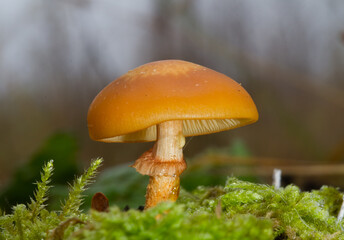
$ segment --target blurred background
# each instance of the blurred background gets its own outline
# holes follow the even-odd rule
[[[88,107],[97,93],[109,83],[129,70],[151,61],[166,59],[182,59],[203,65],[227,75],[243,85],[253,98],[260,114],[260,120],[253,125],[221,133],[195,137],[188,141],[184,152],[193,175],[187,175],[195,182],[185,183],[184,187],[191,189],[199,184],[216,184],[232,174],[269,183],[274,166],[284,166],[284,181],[299,184],[305,188],[311,188],[326,184],[344,186],[344,134],[344,2],[340,0],[315,1],[311,0],[267,1],[243,0],[142,0],[138,1],[86,0],[8,0],[1,3],[0,14],[0,187],[2,205],[19,202],[20,196],[11,198],[26,181],[29,185],[27,195],[31,193],[32,182],[37,181],[42,164],[50,159],[55,159],[55,185],[64,184],[89,165],[90,159],[98,157],[104,157],[103,171],[128,171],[123,175],[116,173],[122,187],[125,181],[142,181],[128,177],[132,173],[140,176],[127,166],[150,147],[153,143],[109,144],[89,140],[86,119]],[[330,169],[324,174],[315,168],[314,174],[307,174],[307,167],[313,164],[323,164]],[[117,188],[110,176],[111,188]]]

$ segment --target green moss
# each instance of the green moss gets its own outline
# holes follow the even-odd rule
[[[191,193],[182,190],[178,202],[174,204],[164,204],[143,213],[136,211],[122,212],[117,208],[112,208],[110,213],[102,213],[92,212],[92,222],[81,230],[76,238],[96,239],[100,238],[109,239],[113,237],[120,239],[243,239],[344,239],[344,235],[341,228],[343,223],[337,223],[336,217],[341,204],[342,195],[336,188],[324,187],[320,190],[309,192],[301,192],[299,188],[293,185],[277,190],[270,186],[262,184],[257,184],[239,180],[235,178],[228,178],[225,187],[199,187]]]
[[[220,197],[224,211],[232,216],[237,214],[248,213],[252,214],[258,217],[263,217],[274,221],[275,237],[285,235],[291,239],[299,237],[302,239],[344,239],[341,227],[343,223],[337,224],[335,208],[339,210],[341,195],[336,189],[324,188],[318,191],[308,192],[301,192],[299,188],[293,185],[290,185],[280,190],[276,190],[271,186],[240,181],[234,178],[230,178],[227,182],[225,188],[226,193]],[[336,200],[332,198],[336,195]]]
[[[291,185],[277,190],[272,186],[244,181],[234,178],[228,178],[225,186],[213,187],[199,187],[191,192],[181,190],[180,197],[176,203],[164,203],[143,212],[136,210],[123,211],[117,206],[112,206],[108,212],[97,212],[92,210],[87,213],[82,213],[79,208],[82,203],[82,193],[90,182],[102,160],[95,160],[82,176],[76,179],[70,190],[69,196],[62,207],[62,211],[47,211],[45,204],[49,187],[49,183],[53,168],[52,161],[45,165],[33,199],[28,206],[21,204],[14,206],[11,214],[0,214],[0,240],[5,239],[48,239],[52,240],[65,239],[188,239],[256,239],[260,240],[277,239],[344,239],[343,222],[337,222],[336,217],[342,203],[343,194],[334,188],[325,186],[320,189],[309,192],[302,192],[298,187]]]
[[[319,195],[319,201],[321,201],[322,205],[322,206],[325,210],[329,212],[329,214],[333,216],[337,216],[341,207],[343,194],[338,191],[338,189],[331,187],[327,186],[323,186],[320,190],[315,190],[311,192],[315,195]]]
[[[88,219],[88,215],[82,214],[79,210],[82,203],[82,193],[95,175],[98,167],[99,167],[103,159],[97,159],[92,162],[90,168],[87,169],[84,174],[77,178],[74,183],[70,188],[69,196],[62,207],[62,211],[57,212],[53,211],[48,211],[45,207],[44,203],[47,199],[47,194],[50,187],[48,186],[53,170],[53,161],[49,161],[43,168],[43,172],[41,174],[41,181],[37,183],[37,189],[34,194],[34,197],[28,205],[20,204],[14,206],[12,214],[9,214],[0,216],[0,239],[5,239],[9,240],[13,239],[17,240],[36,239],[62,239],[76,230],[78,226],[73,226],[76,224],[61,225],[62,221],[68,218],[67,221],[75,216],[81,221],[75,221],[78,223]],[[60,226],[65,226],[65,227],[62,232]]]
[[[239,215],[244,214],[250,214],[256,218],[270,220],[273,224],[274,237],[281,239],[344,239],[344,235],[342,230],[343,222],[338,223],[336,218],[342,202],[342,195],[337,189],[329,187],[324,187],[319,190],[310,192],[301,192],[299,188],[293,185],[277,190],[273,187],[268,185],[252,183],[234,178],[229,178],[226,183],[225,187],[208,188],[200,187],[192,194],[182,191],[182,195],[179,201],[187,206],[191,212],[201,211],[216,212],[216,207],[221,206],[221,211],[229,218],[234,218]]]
[[[34,194],[34,198],[35,199],[31,198],[31,204],[29,204],[29,208],[31,212],[31,219],[33,222],[36,218],[44,208],[45,207],[44,203],[47,199],[48,190],[50,189],[49,183],[50,183],[53,170],[53,160],[51,160],[43,167],[43,171],[41,174],[41,182],[37,182],[37,189],[35,193]]]
[[[93,221],[88,225],[84,229],[73,237],[77,239],[166,239],[241,239],[272,239],[272,222],[265,219],[259,219],[251,215],[238,215],[230,219],[225,216],[218,217],[211,212],[206,211],[188,212],[186,206],[181,204],[165,203],[142,213],[136,210],[131,210],[127,212],[120,211],[117,207],[111,208],[110,213],[102,213],[91,211]]]

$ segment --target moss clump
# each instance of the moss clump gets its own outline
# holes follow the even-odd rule
[[[301,192],[299,188],[291,184],[284,189],[276,190],[271,186],[240,181],[231,177],[227,182],[225,188],[226,194],[220,198],[226,212],[231,215],[243,213],[250,213],[256,216],[268,218],[273,220],[275,224],[275,236],[287,236],[291,239],[299,238],[304,239],[335,239],[344,238],[341,228],[337,221],[336,217],[330,214],[329,209],[329,203],[333,203],[330,198],[325,198],[321,196],[326,194],[330,188],[324,188],[320,191],[308,192]],[[330,190],[334,193],[336,190],[332,188]]]
[[[94,177],[96,173],[96,169],[101,165],[103,159],[97,159],[92,161],[91,165],[85,172],[85,173],[76,179],[70,188],[69,196],[62,207],[62,211],[57,212],[53,211],[48,211],[45,207],[44,203],[46,203],[48,191],[50,187],[49,185],[53,170],[53,160],[49,161],[43,168],[43,172],[41,174],[41,181],[37,183],[37,189],[29,205],[19,204],[13,207],[13,213],[7,215],[3,214],[0,217],[0,240],[4,239],[8,240],[13,239],[19,240],[34,239],[64,239],[64,236],[73,232],[78,228],[73,226],[83,222],[80,220],[87,220],[89,216],[78,211],[82,203],[82,196],[81,194]]]
[[[263,239],[344,239],[343,221],[338,222],[336,218],[342,202],[342,194],[337,189],[325,186],[319,190],[308,192],[302,192],[298,187],[291,185],[277,190],[271,186],[243,181],[233,178],[229,178],[224,187],[198,187],[194,192],[181,191],[180,197],[177,203],[164,203],[143,212],[136,210],[122,211],[116,206],[111,207],[108,212],[97,212],[92,210],[87,213],[81,213],[79,209],[82,202],[81,194],[90,182],[102,160],[95,160],[82,176],[76,179],[70,190],[69,197],[65,202],[60,212],[46,210],[45,205],[47,198],[48,185],[53,169],[52,160],[44,167],[34,197],[28,206],[21,204],[14,206],[12,214],[5,215],[2,211],[0,218],[0,240],[5,239],[91,239],[188,239]]]
[[[249,239],[272,239],[272,221],[257,218],[252,215],[245,215],[239,214],[229,220],[226,216],[216,216],[213,212],[207,211],[201,211],[193,212],[187,211],[186,206],[182,204],[164,203],[156,207],[143,212],[132,210],[125,212],[116,207],[112,208],[109,213],[103,213],[92,211],[91,214],[93,221],[81,231],[73,236],[77,239],[92,239],[96,240],[101,239],[171,239],[230,239],[236,240]]]
[[[277,239],[344,239],[344,234],[342,230],[343,222],[338,223],[336,217],[342,201],[342,195],[337,189],[330,187],[324,187],[319,190],[310,192],[301,192],[299,188],[293,185],[277,190],[274,187],[262,184],[257,184],[239,180],[235,178],[229,178],[224,188],[199,188],[194,195],[188,195],[180,200],[188,205],[192,211],[197,211],[197,209],[204,209],[210,212],[215,210],[216,206],[221,205],[221,211],[230,219],[240,214],[250,214],[258,218],[268,219],[273,223],[274,237]]]

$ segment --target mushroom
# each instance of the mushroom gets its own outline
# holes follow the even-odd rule
[[[108,142],[143,142],[156,141],[153,147],[138,158],[132,166],[140,173],[151,177],[147,188],[145,210],[163,201],[176,201],[179,195],[180,175],[186,168],[186,163],[183,157],[183,147],[185,143],[185,137],[213,133],[240,127],[258,121],[258,113],[255,105],[250,96],[241,85],[225,75],[196,64],[179,60],[164,60],[145,64],[130,71],[112,82],[97,95],[91,104],[88,113],[88,126],[90,138],[97,141]]]

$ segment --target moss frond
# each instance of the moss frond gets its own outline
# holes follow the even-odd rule
[[[13,218],[15,226],[15,227],[17,231],[16,233],[20,240],[24,240],[24,230],[25,226],[23,222],[25,221],[25,217],[28,215],[27,212],[26,206],[24,204],[20,204],[14,207],[13,208]]]
[[[331,216],[333,216],[337,217],[338,214],[342,203],[343,195],[337,188],[326,186],[322,186],[320,190],[314,190],[311,192],[315,195],[318,195],[321,200],[320,200],[323,204],[324,209],[328,211]]]
[[[33,220],[39,215],[41,210],[45,207],[44,203],[47,199],[47,195],[48,191],[51,186],[47,185],[51,182],[51,177],[53,173],[54,168],[53,165],[53,160],[51,160],[46,164],[45,164],[43,168],[43,172],[41,172],[41,182],[37,182],[37,188],[34,194],[34,199],[31,198],[31,203],[29,204],[29,208],[31,212],[31,219]]]
[[[89,184],[91,184],[93,179],[95,176],[97,172],[97,170],[100,166],[102,162],[102,158],[99,158],[91,162],[91,165],[80,177],[76,178],[72,185],[70,187],[68,198],[62,206],[62,211],[60,215],[60,219],[63,220],[68,216],[76,216],[80,213],[79,209],[83,202],[83,197],[82,192],[86,190]]]

